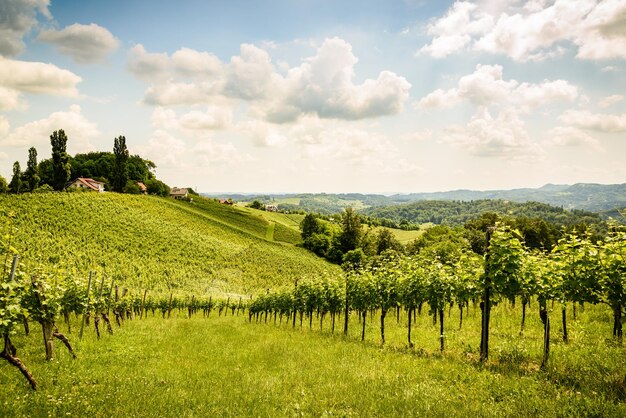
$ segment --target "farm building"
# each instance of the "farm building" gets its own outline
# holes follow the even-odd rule
[[[82,178],[80,177],[67,184],[66,188],[74,188],[88,190],[93,190],[99,192],[104,192],[104,183],[95,180],[90,178]]]
[[[174,198],[175,199],[183,199],[188,197],[188,189],[186,188],[182,188],[172,187],[170,191],[170,197]]]
[[[265,205],[265,210],[271,212],[278,212],[278,207],[275,205],[267,204],[269,205]]]
[[[136,182],[136,184],[139,188],[141,192],[141,194],[147,194],[147,187],[144,183],[140,182]]]

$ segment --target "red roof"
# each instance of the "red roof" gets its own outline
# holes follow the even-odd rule
[[[138,187],[139,187],[142,192],[146,192],[147,190],[147,188],[144,183],[140,182],[138,182],[136,183]]]
[[[90,178],[82,178],[80,177],[78,178],[72,182],[72,184],[78,182],[93,190],[97,191],[101,191],[101,186],[104,186],[104,183],[95,180]]]

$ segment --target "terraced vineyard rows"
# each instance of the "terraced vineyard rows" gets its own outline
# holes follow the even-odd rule
[[[83,274],[100,266],[110,276],[130,287],[164,290],[174,288],[206,292],[236,292],[248,294],[257,289],[280,285],[299,275],[324,271],[337,271],[337,267],[330,265],[303,249],[264,240],[268,224],[230,207],[207,201],[189,203],[148,196],[133,196],[110,194],[65,193],[61,194],[4,196],[0,197],[0,218],[11,217],[11,224],[16,230],[14,243],[24,262],[49,263],[71,266]],[[281,236],[277,227],[275,240]]]

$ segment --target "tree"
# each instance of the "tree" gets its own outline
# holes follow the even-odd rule
[[[113,191],[122,193],[128,181],[128,167],[127,165],[129,154],[126,144],[126,140],[124,136],[120,136],[114,139],[114,148],[113,150],[115,158],[114,168],[112,174],[112,179],[111,183]]]
[[[132,194],[141,194],[141,190],[139,186],[133,181],[132,180],[128,180],[124,188],[123,189],[123,193]]]
[[[317,219],[314,214],[308,213],[304,218],[300,224],[301,234],[302,239],[305,240],[310,237],[314,234],[320,232],[320,228],[319,223]]]
[[[67,141],[68,138],[63,130],[57,130],[59,131],[54,131],[50,138],[52,149],[52,185],[55,190],[63,190],[65,186],[70,178],[71,171],[70,158],[66,151]]]
[[[20,165],[17,160],[13,165],[13,176],[9,185],[10,191],[15,194],[21,193],[23,188],[21,176],[22,176]]]
[[[362,227],[359,215],[351,208],[346,208],[343,213],[341,219],[342,229],[338,237],[339,243],[339,250],[343,253],[356,249],[359,245],[360,239],[362,235]]]
[[[166,184],[159,180],[155,179],[149,179],[145,184],[147,188],[147,192],[152,195],[156,195],[165,197],[169,196],[170,188]]]
[[[264,209],[264,205],[258,200],[254,200],[254,201],[247,205],[248,207],[259,210]]]
[[[403,246],[397,239],[389,229],[384,228],[379,230],[376,236],[376,254],[379,255],[387,250],[393,250],[397,252],[403,252]]]
[[[29,154],[27,163],[27,167],[24,175],[29,191],[34,191],[39,185],[40,179],[37,160],[37,152],[35,148],[31,147],[28,151]]]
[[[5,178],[0,175],[0,194],[7,193],[8,191],[8,185]]]

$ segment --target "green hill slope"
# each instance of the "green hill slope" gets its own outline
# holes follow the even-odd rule
[[[246,294],[261,289],[292,283],[295,277],[337,269],[305,250],[284,242],[275,242],[284,235],[276,222],[273,242],[265,239],[270,221],[204,198],[192,203],[157,197],[86,193],[51,193],[0,196],[0,219],[5,220],[11,215],[15,238],[13,244],[19,251],[23,262],[57,263],[74,268],[81,274],[88,274],[89,269],[103,272],[128,286],[159,290],[170,289],[186,289],[205,292],[238,292]],[[293,236],[288,236],[282,240],[289,242]]]

